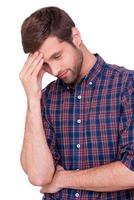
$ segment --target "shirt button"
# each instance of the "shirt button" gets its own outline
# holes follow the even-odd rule
[[[76,98],[81,99],[81,95],[80,95]]]
[[[78,118],[77,123],[81,123],[81,120],[79,119]]]
[[[79,197],[79,193],[77,193],[76,192],[75,197]]]
[[[89,85],[92,85],[94,83],[90,82],[89,81]]]
[[[77,148],[80,148],[80,144],[77,144]]]

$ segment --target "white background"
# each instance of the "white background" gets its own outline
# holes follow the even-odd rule
[[[57,1],[51,0],[29,0],[17,1],[3,0],[0,4],[0,74],[0,147],[0,199],[6,200],[10,199],[23,200],[38,200],[42,198],[42,194],[39,193],[39,187],[32,186],[28,181],[26,176],[22,170],[20,163],[20,154],[23,137],[24,126],[26,107],[26,100],[24,91],[19,78],[19,73],[27,56],[23,52],[21,44],[20,29],[23,20],[34,11],[45,6],[58,6],[66,10],[75,22],[81,33],[83,41],[92,53],[98,53],[103,57],[105,61],[113,64],[124,65],[126,68],[133,69],[134,67],[134,0],[100,0],[70,1],[68,0],[64,1],[58,0]],[[43,87],[55,78],[51,76],[45,75],[43,79]]]

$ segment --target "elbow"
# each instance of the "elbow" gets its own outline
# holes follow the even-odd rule
[[[24,172],[27,174],[27,170],[26,165],[23,161],[21,157],[20,159],[20,164]]]
[[[28,175],[28,179],[31,184],[35,186],[43,186],[51,183],[53,177],[53,173],[48,174],[47,172],[47,174],[37,175]]]
[[[48,178],[49,177],[44,178],[40,177],[42,178],[38,177],[32,177],[28,176],[28,179],[31,184],[35,186],[43,186],[51,183],[52,179]]]

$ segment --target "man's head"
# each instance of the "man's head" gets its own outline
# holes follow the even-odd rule
[[[68,14],[63,10],[59,8],[55,7],[45,7],[34,12],[27,18],[24,21],[21,28],[22,43],[23,47],[25,53],[33,53],[36,51],[42,52],[44,59],[44,66],[46,71],[51,74],[62,79],[68,84],[72,85],[78,80],[82,66],[83,56],[81,49],[80,50],[81,38],[79,32],[74,23]],[[67,72],[65,76],[60,76],[62,72]]]

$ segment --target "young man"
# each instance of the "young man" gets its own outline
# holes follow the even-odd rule
[[[20,77],[27,97],[27,109],[25,129],[23,145],[21,155],[21,164],[28,177],[30,182],[34,185],[41,186],[40,192],[44,193],[43,200],[55,199],[72,200],[76,199],[85,200],[93,199],[110,200],[121,200],[134,199],[134,98],[134,75],[133,71],[119,66],[108,64],[97,54],[92,54],[86,47],[82,41],[80,34],[74,23],[66,12],[56,7],[46,7],[36,11],[27,18],[23,23],[21,28],[22,44],[25,53],[30,53],[20,73]],[[50,83],[46,88],[42,89],[42,78],[45,72],[47,72],[57,77],[57,80]]]

